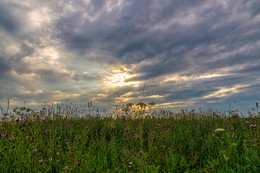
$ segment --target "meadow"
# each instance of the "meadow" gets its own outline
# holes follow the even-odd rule
[[[162,110],[141,109],[133,111],[129,105],[123,108],[119,108],[107,116],[102,116],[100,112],[96,110],[96,115],[85,112],[85,116],[77,116],[82,109],[71,106],[64,107],[57,105],[57,110],[47,106],[37,112],[25,107],[15,108],[13,114],[3,113],[2,121],[0,123],[0,168],[1,172],[152,172],[250,172],[254,173],[260,171],[260,166],[259,157],[260,153],[259,128],[259,112],[247,118],[238,117],[237,114],[223,114],[211,111],[204,112],[187,111],[183,110],[177,114],[170,111]]]

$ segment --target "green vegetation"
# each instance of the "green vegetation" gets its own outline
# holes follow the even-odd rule
[[[132,109],[130,104],[121,109],[117,109],[111,116],[103,117],[99,115],[82,117],[74,116],[65,111],[62,115],[59,109],[55,112],[45,108],[39,112],[24,108],[17,108],[13,111],[21,118],[18,120],[12,115],[12,120],[0,122],[0,168],[1,172],[258,172],[260,164],[259,161],[260,146],[259,135],[259,116],[252,116],[248,118],[240,118],[236,116],[230,117],[217,114],[189,112],[183,110],[180,114],[175,114],[165,111],[151,111],[151,109],[144,109],[144,105],[141,105],[141,110],[137,111]],[[134,113],[135,116],[129,116]],[[120,118],[120,114],[124,115]],[[115,113],[117,118],[114,117]]]

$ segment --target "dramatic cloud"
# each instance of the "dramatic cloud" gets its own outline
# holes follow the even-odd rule
[[[196,108],[200,107],[226,109],[232,100],[236,101],[236,108],[244,111],[253,106],[255,102],[259,101],[260,71],[260,0],[221,0],[217,1],[211,0],[185,0],[181,1],[155,0],[95,0],[63,1],[5,0],[0,2],[0,38],[0,105],[6,104],[6,99],[10,98],[12,104],[21,104],[24,100],[30,105],[37,105],[53,101],[62,103],[69,99],[78,104],[85,104],[92,99],[96,105],[111,107],[117,104],[142,101],[148,102],[153,101],[158,103],[158,107],[176,108]]]

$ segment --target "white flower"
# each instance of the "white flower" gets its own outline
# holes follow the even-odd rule
[[[214,131],[217,132],[222,132],[226,130],[222,128],[218,128]]]

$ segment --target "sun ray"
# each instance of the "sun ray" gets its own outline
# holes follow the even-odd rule
[[[114,88],[115,87],[120,87],[129,86],[138,87],[140,83],[139,81],[126,81],[129,79],[136,76],[136,74],[131,74],[127,72],[129,71],[123,70],[125,71],[119,70],[115,70],[111,71],[113,72],[112,74],[104,78],[104,82],[106,85],[106,86]]]

